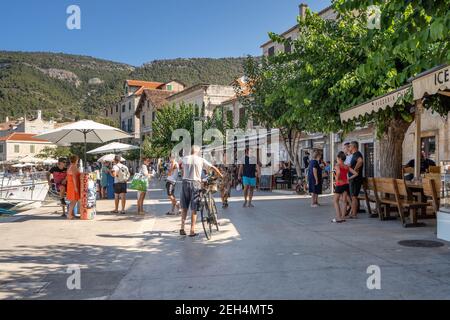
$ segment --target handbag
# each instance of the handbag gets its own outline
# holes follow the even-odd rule
[[[131,183],[131,187],[129,187],[133,190],[136,190],[142,192],[146,192],[148,188],[148,179],[142,174],[139,173],[135,174]]]
[[[236,191],[242,191],[242,184],[238,184],[236,187]]]

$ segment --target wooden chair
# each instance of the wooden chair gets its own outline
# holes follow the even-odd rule
[[[434,210],[434,214],[436,215],[439,210],[440,206],[440,191],[441,185],[440,180],[437,181],[433,179],[429,179],[425,178],[424,180],[423,178],[423,189],[425,196],[431,198],[431,204]]]
[[[436,173],[440,174],[441,172],[441,167],[439,166],[429,166],[428,171],[430,173]]]
[[[424,224],[419,224],[417,221],[417,217],[418,209],[425,208],[429,205],[427,202],[423,202],[417,201],[412,199],[412,195],[406,186],[405,181],[401,179],[397,179],[395,182],[397,186],[396,189],[398,193],[397,197],[398,201],[398,206],[399,210],[404,211],[402,210],[406,209],[410,217],[412,213],[412,224],[406,224],[403,220],[403,227],[415,226],[414,227],[420,226],[424,226]]]
[[[365,178],[363,181],[363,188],[364,194],[359,196],[358,199],[366,201],[366,203],[370,217],[375,215],[372,211],[372,209],[370,205],[371,203],[375,203],[376,207],[376,215],[381,219],[382,215],[381,214],[381,209],[376,186],[374,178]]]
[[[406,176],[410,175],[414,175],[415,171],[414,168],[408,167],[402,167],[402,176],[404,180]]]
[[[389,215],[390,211],[390,207],[393,206],[397,207],[398,213],[400,217],[402,224],[404,223],[403,211],[399,205],[399,201],[400,201],[398,193],[397,186],[395,179],[391,178],[374,178],[376,189],[379,194],[379,205],[384,207],[384,212],[380,210],[380,219],[385,220]]]

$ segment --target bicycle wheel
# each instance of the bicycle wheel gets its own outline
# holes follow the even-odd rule
[[[212,223],[216,226],[216,230],[219,231],[218,214],[218,212],[215,201],[211,193],[210,195],[210,203],[209,207],[211,208],[211,213]]]
[[[200,211],[202,224],[207,240],[210,240],[212,237],[212,227],[211,220],[210,215],[211,217],[209,206],[206,200],[207,199],[203,199],[201,209]]]

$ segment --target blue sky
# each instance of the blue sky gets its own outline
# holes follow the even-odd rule
[[[307,3],[314,11],[318,11],[331,4],[329,0],[169,0],[121,1],[117,0],[24,0],[20,1],[0,1],[0,50],[61,52],[86,55],[126,63],[137,66],[155,59],[166,59],[182,57],[230,57],[261,54],[260,45],[268,40],[268,31],[283,32],[295,24],[300,2]],[[66,25],[67,15],[66,10],[69,5],[78,5],[81,9],[81,30],[67,30]]]

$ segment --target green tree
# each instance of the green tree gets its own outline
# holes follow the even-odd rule
[[[36,156],[39,158],[46,159],[50,159],[69,158],[72,154],[72,153],[69,147],[61,147],[59,146],[55,148],[50,147],[46,147]]]

